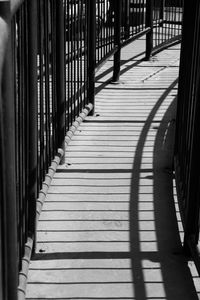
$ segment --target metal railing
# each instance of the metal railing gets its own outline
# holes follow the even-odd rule
[[[200,121],[199,115],[200,111],[199,101],[200,95],[200,41],[199,37],[200,31],[200,2],[195,0],[192,6],[188,1],[185,1],[184,8],[183,33],[183,37],[181,53],[179,83],[176,127],[175,162],[175,168],[176,182],[178,194],[178,198],[181,209],[182,218],[184,227],[184,247],[188,255],[193,257],[200,275],[199,237],[200,229],[200,177],[199,173],[200,165],[200,141],[199,137]]]
[[[66,130],[65,121],[65,67],[64,20],[63,5],[61,1],[39,0],[37,1],[17,1],[0,3],[1,19],[1,31],[4,27],[7,39],[0,45],[8,48],[5,52],[3,64],[1,68],[2,74],[2,90],[1,98],[2,128],[1,132],[3,141],[1,145],[5,173],[2,173],[3,190],[4,194],[2,213],[4,220],[3,225],[5,229],[2,238],[5,242],[7,259],[2,260],[4,267],[7,271],[5,279],[6,283],[3,291],[4,295],[3,299],[17,299],[18,273],[22,268],[23,258],[25,251],[25,246],[29,239],[35,241],[35,235],[37,215],[37,201],[50,166],[55,157],[58,156],[59,149],[63,147]]]
[[[143,32],[146,28],[146,0],[138,1],[131,0],[127,1],[122,1],[122,24],[123,28],[122,35],[122,40],[126,40],[134,36],[138,33],[139,33]]]
[[[176,0],[178,1],[170,0],[161,0],[163,1],[154,0],[153,7],[154,5],[153,14],[154,33],[154,37],[153,48],[156,50],[165,47],[166,44],[172,43],[177,40],[178,36],[180,39],[181,35],[182,26],[183,8],[183,0]]]
[[[66,100],[67,98],[66,107],[66,118],[67,130],[71,126],[75,119],[86,105],[87,104],[88,80],[87,60],[88,52],[87,54],[88,34],[87,36],[88,28],[88,10],[87,6],[86,1],[82,0],[78,1],[69,1],[65,0],[63,3],[64,7],[63,6],[65,18],[64,24],[65,32],[66,58]]]
[[[111,55],[109,54],[114,51],[115,47],[114,38],[114,20],[116,12],[116,6],[115,8],[117,2],[105,0],[97,0],[95,6],[96,4],[96,13],[95,20],[92,21],[96,23],[96,29],[95,33],[96,37],[96,65],[97,65],[103,60],[104,60],[107,55]]]
[[[146,37],[146,59],[150,57],[155,49],[172,41],[180,39],[181,20],[177,19],[177,12],[181,17],[182,11],[177,4],[177,0],[169,1],[171,6],[157,5],[158,1],[152,0],[37,0],[30,1],[22,0],[0,1],[0,80],[1,84],[0,99],[1,128],[0,135],[0,157],[2,164],[0,171],[1,213],[1,239],[0,260],[4,274],[0,273],[0,296],[4,299],[17,300],[18,274],[27,260],[25,249],[30,249],[29,254],[34,247],[36,224],[49,181],[58,163],[64,159],[65,135],[77,119],[82,111],[93,113],[95,102],[95,72],[108,57],[114,55],[113,64],[113,81],[118,81],[120,73],[120,52],[122,47],[128,43],[142,36]],[[167,14],[170,6],[170,16]],[[172,30],[173,25],[177,28]]]
[[[58,151],[64,142],[65,130],[65,118],[64,71],[61,70],[64,68],[64,47],[59,47],[61,41],[58,34],[63,26],[60,26],[59,2],[38,0],[30,4],[26,0],[20,7],[12,19],[12,44],[14,87],[15,115],[15,150],[17,213],[18,230],[17,234],[19,245],[18,249],[19,257],[19,262],[24,253],[24,246],[29,236],[34,238],[35,234],[37,208],[36,201],[38,197],[50,165]],[[37,26],[34,25],[37,18]]]

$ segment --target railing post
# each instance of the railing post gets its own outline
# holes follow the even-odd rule
[[[162,20],[161,26],[163,26],[164,15],[165,1],[166,0],[161,0],[160,14],[160,20]]]
[[[65,40],[64,15],[64,10],[63,1],[61,0],[56,0],[56,56],[56,83],[57,105],[57,141],[58,143],[57,148],[62,148],[64,152],[65,150],[65,144],[66,124],[66,107],[65,72]],[[64,163],[64,156],[65,158],[64,154],[61,161],[61,164]]]
[[[146,36],[146,60],[149,60],[151,56],[153,48],[153,0],[148,0],[146,3],[146,28],[149,28],[149,31]]]
[[[28,71],[28,88],[29,114],[28,118],[29,124],[29,150],[28,154],[29,168],[28,170],[29,174],[29,192],[28,215],[28,225],[29,235],[34,238],[35,237],[36,223],[36,210],[37,188],[37,167],[38,157],[37,153],[38,149],[38,137],[37,135],[38,131],[37,124],[38,112],[37,77],[37,49],[38,51],[37,42],[37,27],[35,21],[37,18],[37,1],[30,1],[27,3],[28,17],[27,19],[28,23],[28,62],[29,66]]]
[[[90,115],[94,114],[95,108],[95,75],[96,55],[96,0],[88,0],[88,101],[93,105],[93,109],[90,113]]]
[[[125,21],[124,19],[125,25],[125,39],[128,39],[130,36],[130,0],[126,0],[125,3]]]
[[[16,207],[16,181],[15,174],[16,176],[15,163],[15,110],[13,82],[14,83],[12,65],[12,53],[10,32],[11,28],[11,20],[10,1],[0,1],[0,15],[1,19],[0,40],[0,79],[1,85],[0,98],[3,117],[1,121],[3,124],[3,139],[4,165],[5,167],[3,177],[3,187],[5,191],[5,197],[3,205],[5,209],[4,214],[5,220],[4,224],[5,232],[5,241],[4,266],[5,286],[4,288],[6,292],[6,300],[17,300],[18,272],[17,228]]]
[[[122,15],[121,11],[122,5],[122,1],[120,0],[115,0],[114,5],[114,11],[115,9],[114,16],[114,33],[115,47],[117,47],[117,50],[114,55],[114,66],[113,77],[112,82],[117,82],[119,81],[120,73],[120,69],[121,51],[121,15]]]

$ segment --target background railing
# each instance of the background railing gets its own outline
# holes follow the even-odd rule
[[[64,81],[62,69],[64,64],[64,43],[59,49],[60,41],[58,36],[59,28],[59,2],[38,0],[34,1],[30,4],[26,1],[21,5],[12,19],[12,51],[14,82],[15,122],[15,157],[16,179],[17,226],[18,253],[19,269],[21,268],[21,258],[24,253],[24,246],[29,236],[34,239],[35,233],[37,208],[36,201],[51,163],[63,143],[60,138],[61,135],[65,136],[65,121],[63,121],[63,116],[65,119],[65,108]]]
[[[95,6],[96,4],[96,20],[95,18],[96,28],[95,32],[96,38],[96,62],[97,66],[102,60],[104,60],[107,55],[110,55],[115,48],[114,37],[114,24],[116,7],[116,2],[118,5],[118,1],[98,0],[97,0]]]
[[[78,1],[70,1],[66,0],[63,2],[64,18],[65,37],[66,55],[66,88],[66,118],[67,130],[70,127],[84,107],[88,104],[87,98],[88,86],[88,78],[87,59],[88,55],[87,50],[88,46],[88,9],[86,1],[82,0]]]
[[[138,32],[139,33],[143,32],[146,28],[146,0],[138,1],[131,0],[127,1],[122,1],[122,35],[121,37],[123,41],[125,41],[130,38],[135,36]]]
[[[153,0],[153,7],[154,5],[153,13],[154,35],[154,39],[153,46],[154,50],[161,49],[167,44],[172,43],[177,40],[178,36],[180,39],[181,35],[182,26],[183,8],[183,1],[181,0],[175,0],[177,1],[171,0]]]
[[[177,113],[177,117],[175,153],[175,172],[179,203],[181,208],[182,218],[184,226],[184,246],[186,253],[190,256],[192,255],[197,267],[199,274],[200,274],[199,238],[200,226],[200,146],[199,132],[200,128],[200,101],[200,41],[199,37],[200,31],[200,5],[199,1],[194,1],[192,5],[187,1],[185,1],[184,8],[183,35],[181,54]]]
[[[150,58],[153,52],[170,43],[180,39],[182,11],[182,1],[130,0],[41,0],[26,1],[20,0],[13,0],[0,2],[0,80],[1,84],[0,99],[1,128],[0,135],[0,157],[2,164],[0,171],[1,213],[1,236],[0,261],[4,275],[0,273],[0,296],[4,299],[17,300],[17,285],[20,296],[23,294],[21,281],[18,282],[18,273],[23,271],[34,245],[37,220],[48,185],[57,165],[64,160],[65,136],[84,109],[85,114],[94,112],[95,100],[95,72],[107,59],[113,55],[113,81],[118,81],[120,73],[120,54],[121,48],[130,42],[142,36],[146,39],[146,59]]]

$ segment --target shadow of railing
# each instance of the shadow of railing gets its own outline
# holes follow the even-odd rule
[[[173,153],[175,122],[174,116],[176,108],[175,98],[166,111],[163,118],[160,121],[160,125],[154,121],[156,114],[166,98],[177,84],[176,79],[163,94],[159,99],[148,116],[143,128],[138,142],[133,166],[132,181],[132,187],[130,203],[130,236],[133,278],[135,279],[134,285],[135,289],[135,299],[145,300],[148,299],[166,299],[170,300],[177,299],[183,299],[185,291],[181,291],[181,287],[183,283],[183,273],[185,285],[188,289],[191,299],[197,299],[197,297],[190,272],[188,268],[188,263],[182,252],[182,246],[178,229],[173,196]],[[145,154],[144,148],[147,141],[148,135],[151,130],[157,131],[154,145],[152,145],[153,157],[148,169],[142,169],[142,161]],[[142,196],[140,192],[143,185],[144,181],[144,190],[151,191]]]
[[[70,197],[72,202],[77,202],[77,209],[69,211],[69,217],[63,234],[72,236],[68,243],[65,239],[68,248],[66,252],[58,251],[45,253],[41,246],[34,258],[32,270],[38,268],[42,272],[53,272],[54,282],[67,290],[68,299],[72,299],[74,291],[78,289],[82,299],[134,299],[138,300],[163,299],[163,300],[198,299],[195,290],[190,272],[188,268],[187,261],[182,252],[182,246],[179,235],[175,211],[173,195],[173,138],[175,122],[174,115],[176,108],[176,97],[165,105],[166,110],[163,116],[156,116],[167,97],[176,89],[177,81],[176,79],[160,97],[153,107],[145,121],[129,122],[129,124],[139,123],[141,130],[134,152],[133,169],[117,168],[121,165],[117,163],[116,169],[89,168],[85,169],[58,169],[56,173],[63,172],[66,176],[72,174],[71,178],[82,180],[85,176],[88,180],[87,187],[93,187],[97,188],[96,194],[90,192],[86,193],[87,208],[83,208],[82,190],[73,192],[73,188],[77,188],[76,184],[61,185],[66,198]],[[92,215],[85,219],[74,219],[73,214],[77,210],[83,212],[99,213],[100,217],[96,219]],[[49,230],[58,234],[53,222],[49,221]],[[128,193],[125,180],[131,180],[131,189]],[[77,251],[69,251],[75,247],[76,242],[83,246]],[[133,147],[117,151],[117,154],[129,151],[133,151]],[[107,186],[106,201],[100,198],[105,196],[105,191],[101,190],[102,186]],[[48,275],[42,285],[49,284],[52,276]],[[34,275],[30,281],[37,285],[38,280]],[[46,261],[46,267],[42,270],[40,260]],[[88,239],[88,232],[94,232],[93,239]],[[138,131],[127,137],[127,141],[134,137]],[[89,244],[90,250],[85,251],[85,242]],[[72,228],[69,223],[76,221],[76,227]],[[112,122],[94,120],[94,122],[107,123],[111,124]],[[62,223],[67,221],[61,217],[58,222]],[[79,184],[79,188],[85,189],[85,184]],[[111,238],[109,233],[115,233],[115,238]],[[75,233],[81,233],[78,241]],[[116,187],[121,189],[121,193],[116,191]],[[120,120],[112,123],[120,124]],[[49,220],[43,218],[41,222]],[[58,237],[54,243],[59,242]],[[99,206],[94,209],[94,204]],[[43,231],[41,225],[39,230]],[[82,150],[83,155],[86,150]],[[117,183],[121,178],[121,183]],[[114,196],[116,201],[112,201]],[[94,251],[99,247],[99,251]]]

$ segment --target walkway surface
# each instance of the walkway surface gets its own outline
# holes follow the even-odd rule
[[[182,253],[181,244],[182,229],[176,199],[172,169],[178,70],[180,47],[174,46],[158,54],[148,62],[142,61],[143,54],[138,54],[137,44],[133,44],[124,48],[122,56],[122,73],[119,84],[109,84],[111,60],[106,64],[98,75],[95,117],[88,117],[79,127],[66,150],[66,163],[58,168],[53,180],[39,220],[36,255],[30,266],[27,290],[27,299],[120,300],[134,299],[139,300],[198,300],[198,285],[193,285],[199,281],[193,263],[186,260]]]

